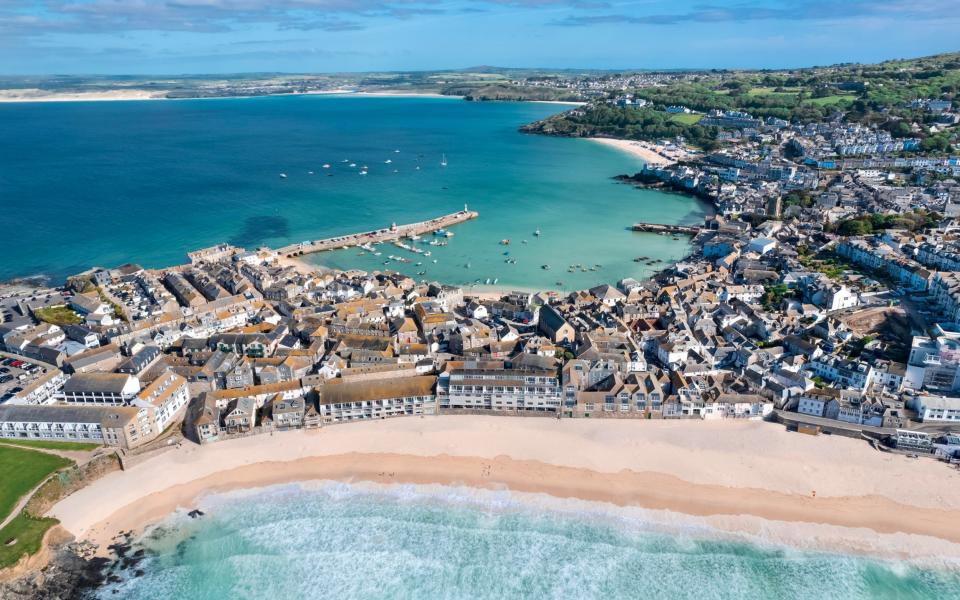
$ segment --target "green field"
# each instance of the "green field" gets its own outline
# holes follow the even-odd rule
[[[846,101],[854,101],[858,96],[851,94],[845,94],[843,95],[834,95],[817,98],[812,98],[808,101],[819,106],[830,106]]]
[[[0,445],[6,444],[31,448],[38,448],[67,451],[87,451],[94,450],[102,445],[93,443],[62,441],[46,440],[24,439],[12,439],[0,438]]]
[[[748,96],[795,96],[802,89],[798,88],[779,88],[783,91],[776,91],[778,88],[768,87],[758,87],[752,88],[748,91]]]
[[[55,455],[7,446],[0,446],[0,519],[6,518],[21,497],[29,492],[50,474],[57,470],[72,464],[72,461]]]
[[[678,113],[670,116],[670,120],[679,123],[687,125],[692,125],[697,123],[703,118],[703,114],[696,114]]]
[[[24,555],[33,555],[39,550],[44,535],[49,528],[58,523],[57,519],[49,518],[36,518],[29,516],[22,512],[10,522],[7,526],[0,530],[0,568],[12,566]]]
[[[57,325],[63,325],[78,324],[83,321],[77,314],[66,306],[61,305],[59,306],[54,306],[39,308],[33,310],[34,315],[38,320]]]

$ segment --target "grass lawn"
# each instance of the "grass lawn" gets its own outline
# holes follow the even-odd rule
[[[30,491],[50,474],[59,469],[71,465],[72,461],[55,455],[7,446],[0,446],[0,519],[6,518],[21,497]]]
[[[670,120],[676,122],[688,125],[696,124],[698,122],[703,118],[702,114],[695,114],[679,113],[671,115]]]
[[[819,106],[825,106],[834,105],[846,101],[854,101],[858,96],[850,94],[846,94],[844,95],[834,95],[817,98],[811,98],[809,101]]]
[[[82,320],[76,313],[64,305],[39,308],[32,311],[38,320],[52,324],[61,325],[80,324]]]
[[[94,443],[62,441],[31,439],[12,439],[0,438],[0,445],[6,444],[20,446],[30,448],[38,448],[67,451],[89,451],[97,448],[102,445]]]
[[[49,528],[58,523],[57,519],[49,518],[35,518],[22,513],[13,519],[9,524],[0,531],[0,568],[12,566],[25,554],[34,555],[39,549],[44,535]],[[11,545],[7,545],[10,540],[17,540]]]
[[[756,87],[749,90],[747,94],[749,96],[795,96],[800,90],[800,88],[780,88],[784,91],[776,91],[776,88],[768,87]]]

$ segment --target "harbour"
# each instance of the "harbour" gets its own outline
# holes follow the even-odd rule
[[[329,238],[288,245],[278,249],[277,252],[287,257],[297,257],[307,254],[327,251],[337,249],[344,249],[357,246],[364,246],[368,251],[372,249],[371,244],[381,243],[391,241],[397,242],[398,247],[408,250],[412,248],[399,242],[403,238],[410,238],[421,235],[442,232],[452,236],[452,232],[444,232],[445,229],[479,217],[479,213],[468,209],[466,204],[463,210],[424,221],[401,225],[394,223],[389,227],[372,231],[342,235]]]

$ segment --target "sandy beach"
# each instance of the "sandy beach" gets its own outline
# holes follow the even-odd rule
[[[917,558],[960,558],[960,496],[955,495],[960,474],[937,462],[881,453],[856,440],[829,436],[811,437],[785,431],[779,425],[750,421],[617,421],[461,416],[442,416],[357,423],[238,439],[203,446],[187,445],[152,458],[124,472],[113,473],[61,501],[50,511],[70,533],[104,546],[120,530],[139,530],[179,508],[191,508],[203,494],[297,481],[328,480],[453,485],[539,494],[650,509],[667,517],[699,519],[719,530],[761,536],[797,546]]]
[[[605,138],[594,137],[589,139],[610,147],[626,152],[642,160],[646,163],[652,166],[664,166],[674,164],[676,160],[667,156],[662,148],[656,144],[640,141]]]
[[[166,91],[120,90],[114,90],[99,92],[88,92],[72,93],[54,92],[38,89],[9,89],[0,91],[0,102],[12,103],[21,102],[63,102],[86,101],[111,101],[134,100],[154,100],[165,99]]]
[[[412,92],[401,90],[385,90],[383,91],[360,91],[354,92],[350,95],[372,97],[414,97],[437,98],[462,99],[464,96],[450,95],[446,95],[438,93],[420,92]]]

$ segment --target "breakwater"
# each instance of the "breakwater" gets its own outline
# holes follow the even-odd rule
[[[344,248],[366,244],[397,240],[414,235],[426,234],[474,219],[479,216],[479,212],[468,210],[465,205],[464,210],[449,214],[425,221],[402,225],[393,224],[389,227],[372,231],[343,235],[324,239],[291,244],[278,249],[278,252],[288,257],[299,256],[306,254]]]

